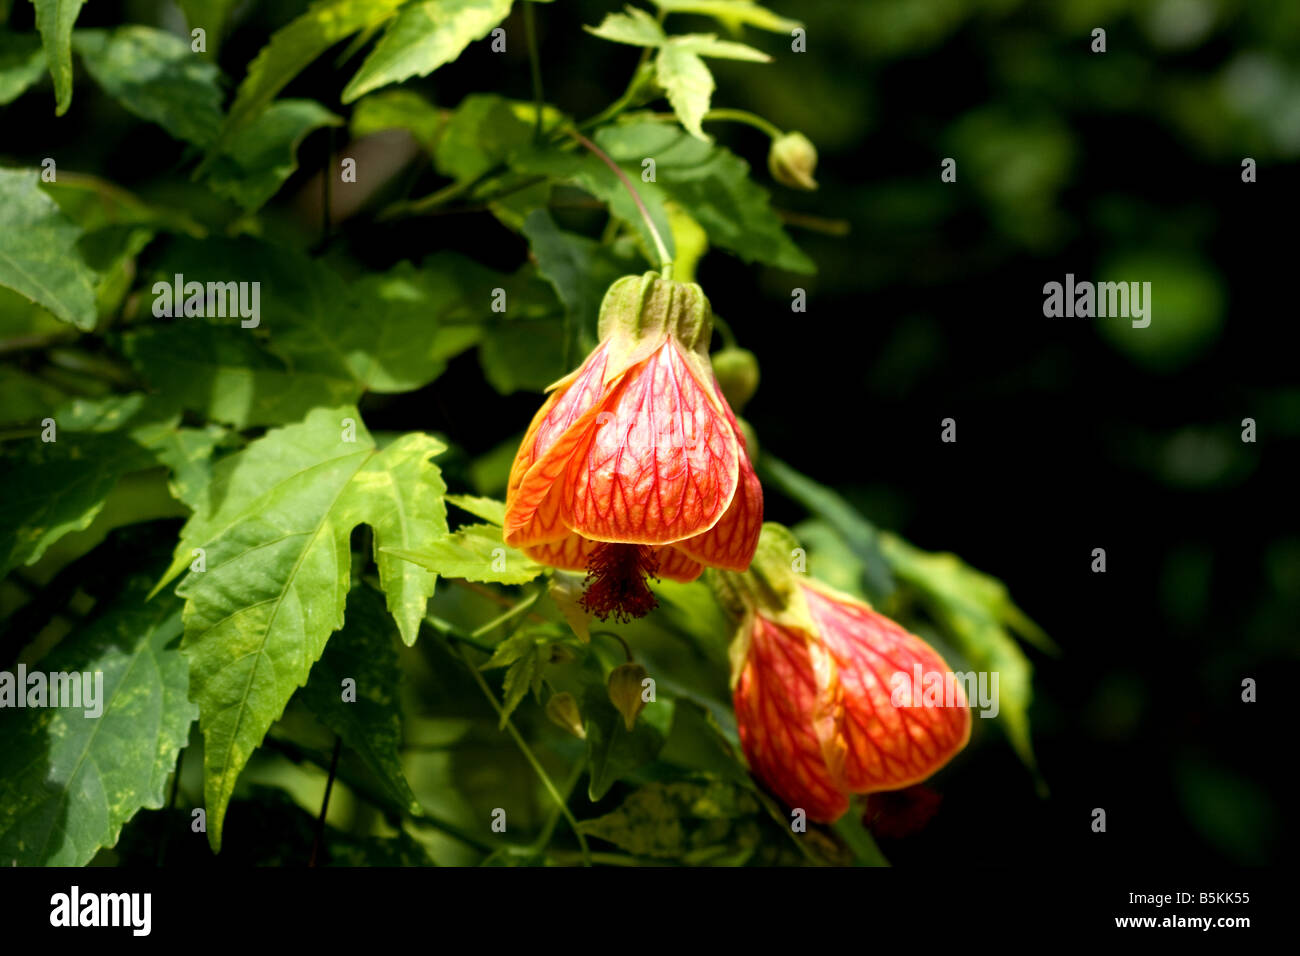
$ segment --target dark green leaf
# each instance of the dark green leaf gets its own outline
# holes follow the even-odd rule
[[[407,781],[401,763],[402,726],[398,687],[401,677],[394,640],[396,636],[391,617],[385,613],[382,599],[371,588],[359,587],[349,593],[344,627],[329,643],[319,661],[313,666],[307,686],[300,692],[302,700],[322,722],[340,736],[349,749],[355,751],[394,801],[408,813],[420,815],[421,808]],[[343,680],[355,681],[355,701],[343,700]]]
[[[167,780],[187,739],[198,709],[187,700],[187,664],[174,644],[181,632],[181,602],[166,594],[146,603],[149,580],[140,576],[123,591],[102,616],[70,635],[38,665],[40,673],[102,674],[102,714],[88,718],[85,708],[0,709],[0,732],[6,744],[0,751],[0,861],[26,866],[83,866],[102,848],[116,844],[121,827],[141,809],[163,807]]]

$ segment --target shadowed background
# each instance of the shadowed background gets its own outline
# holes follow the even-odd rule
[[[809,1],[777,11],[804,19],[808,52],[793,55],[780,35],[746,37],[777,58],[770,66],[715,61],[715,107],[745,108],[810,137],[820,150],[817,193],[795,193],[769,181],[766,136],[750,127],[713,123],[708,131],[751,163],[819,273],[794,277],[711,251],[697,280],[762,367],[762,388],[744,411],[764,449],[844,494],[871,520],[927,549],[950,551],[1007,583],[1018,603],[1062,646],[1058,659],[1031,652],[1036,668],[1031,724],[1047,800],[996,729],[981,734],[979,759],[961,759],[933,782],[944,800],[921,835],[881,845],[900,866],[970,848],[972,863],[1279,862],[1283,857],[1285,763],[1268,701],[1289,692],[1300,609],[1300,529],[1293,501],[1300,408],[1293,353],[1278,334],[1294,318],[1292,208],[1300,140],[1300,6],[1285,0],[1064,0],[1052,4],[1003,0]],[[60,151],[149,198],[163,199],[185,148],[82,84],[68,116],[56,122],[47,98],[29,96],[11,105],[1,153],[33,165]],[[372,429],[454,431],[474,456],[513,440],[537,407],[535,393],[497,394],[468,353],[423,392],[362,405]],[[546,99],[579,118],[596,113],[624,88],[638,52],[584,34],[614,3],[560,2],[537,8]],[[371,207],[337,224],[328,246],[379,268],[453,247],[504,270],[523,262],[527,245],[484,211],[376,222]],[[447,108],[475,89],[530,98],[526,51],[517,10],[503,57],[478,44],[431,79],[408,84]],[[1075,279],[1152,282],[1152,323],[1043,317],[1043,284]],[[304,141],[299,172],[268,210],[270,229],[311,246],[320,236],[319,170],[347,133],[321,131]],[[238,77],[267,35],[306,5],[279,1],[240,12],[218,55],[225,72]],[[393,178],[380,191],[421,196],[445,182],[414,164],[415,146],[398,138],[367,154]],[[338,51],[322,58],[284,90],[341,112],[338,95],[351,72],[334,68]],[[82,28],[128,20],[183,27],[170,4],[95,2],[80,14]],[[605,214],[578,204],[553,211],[565,228],[597,235]],[[795,525],[803,510],[769,490],[767,517]],[[1242,679],[1257,679],[1261,704],[1241,703]],[[790,313],[793,288],[807,289],[808,313]],[[1241,182],[1242,158],[1258,161],[1258,183]],[[940,182],[942,158],[957,159],[957,182]],[[940,442],[940,421],[956,419],[957,443]],[[1093,808],[1106,809],[1107,834],[1090,832]],[[10,23],[29,30],[32,10],[19,3]],[[1090,52],[1094,27],[1106,29],[1106,53]],[[1257,422],[1258,443],[1240,441],[1245,417]],[[1097,547],[1106,549],[1107,573],[1089,570]],[[827,221],[801,229],[798,216]]]

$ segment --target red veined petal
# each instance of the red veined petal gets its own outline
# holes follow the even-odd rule
[[[607,394],[582,446],[572,453],[564,479],[564,516],[571,529],[589,538],[613,542],[667,544],[697,535],[714,526],[727,510],[739,481],[739,444],[729,421],[693,373],[675,341],[670,339],[640,365],[631,367]]]
[[[828,766],[833,777],[855,794],[898,789],[927,779],[964,747],[969,738],[971,718],[964,693],[957,685],[951,706],[894,706],[895,674],[905,675],[910,688],[916,664],[923,674],[936,673],[946,676],[949,672],[945,661],[926,643],[860,602],[804,585],[803,592],[817,632],[818,649],[828,660],[818,671],[817,715],[826,720],[818,725]]]
[[[659,563],[657,573],[659,578],[683,582],[689,582],[698,578],[703,570],[703,565],[687,556],[675,546],[664,546],[652,549]]]
[[[561,540],[523,547],[524,553],[533,560],[545,565],[563,570],[579,571],[586,570],[591,554],[600,543],[591,541],[569,531]]]
[[[537,562],[564,570],[578,571],[587,570],[592,553],[603,543],[592,541],[570,532],[560,540],[523,548],[524,553]],[[704,567],[671,546],[650,548],[657,565],[657,577],[683,582],[690,582],[699,577]]]
[[[607,363],[607,347],[603,342],[588,357],[580,368],[560,382],[534,417],[516,455],[509,478],[504,533],[506,543],[512,546],[554,540],[566,532],[559,520],[560,499],[549,494],[567,459],[583,434],[582,429],[574,430],[575,423],[598,403],[604,389],[603,378]]]
[[[708,532],[678,543],[674,546],[705,565],[741,572],[748,568],[755,552],[761,531],[763,514],[762,487],[743,449],[740,454],[739,485],[725,514]]]
[[[741,744],[751,769],[788,807],[804,809],[811,820],[828,823],[839,818],[848,808],[848,797],[834,782],[824,761],[821,746],[811,722],[818,692],[805,638],[801,633],[785,629],[755,614],[749,651],[732,696]]]

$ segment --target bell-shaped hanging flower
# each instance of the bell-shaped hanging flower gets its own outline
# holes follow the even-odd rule
[[[521,443],[509,477],[504,528],[504,543],[524,550],[532,559],[561,569],[589,571],[581,606],[598,617],[624,619],[643,615],[656,605],[647,576],[693,581],[707,565],[743,572],[754,553],[762,523],[762,494],[736,420],[718,386],[707,356],[712,324],[710,304],[697,284],[672,282],[650,273],[618,279],[606,293],[599,316],[599,344],[577,370],[554,384]]]
[[[732,649],[733,700],[742,748],[753,772],[789,807],[802,808],[813,821],[834,822],[849,808],[849,795],[902,789],[928,778],[964,747],[970,736],[971,719],[964,691],[936,650],[865,604],[790,569],[797,543],[782,526],[767,524],[750,573],[717,575],[718,594],[740,623]]]

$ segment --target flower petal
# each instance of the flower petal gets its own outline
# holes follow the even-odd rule
[[[741,744],[751,769],[788,807],[805,809],[809,819],[819,822],[833,822],[848,809],[848,797],[835,784],[825,764],[819,740],[813,730],[812,717],[818,693],[804,635],[783,628],[756,614],[753,619],[749,652],[735,688],[733,699]]]
[[[506,545],[520,547],[562,539],[569,532],[561,520],[560,508],[562,500],[555,487],[571,455],[593,425],[599,400],[604,392],[603,377],[607,362],[606,346],[602,345],[593,351],[581,367],[560,383],[535,416],[521,444],[512,467],[508,487],[503,535]]]
[[[578,571],[587,570],[591,555],[603,543],[586,539],[576,533],[570,532],[560,540],[523,548],[526,555],[539,563],[564,570]],[[682,582],[690,582],[699,577],[703,570],[703,566],[671,546],[650,548],[657,563],[657,577]]]
[[[697,378],[676,342],[670,339],[641,365],[630,367],[607,394],[582,446],[573,452],[564,479],[563,511],[568,525],[583,536],[599,540],[649,544],[668,544],[703,533],[715,525],[727,510],[738,484],[740,447],[733,428],[715,400]]]
[[[677,543],[675,547],[705,565],[741,572],[747,570],[753,558],[762,528],[763,498],[761,485],[743,449],[740,454],[739,486],[724,516],[707,532]]]
[[[935,650],[891,620],[853,599],[805,585],[802,590],[818,634],[818,647],[812,654],[818,682],[817,725],[830,773],[854,794],[899,789],[928,778],[964,747],[969,738],[971,718],[966,699],[958,686],[951,706],[938,705],[896,706],[892,701],[895,675],[903,674],[910,688],[916,665],[924,674],[950,674],[947,665]]]
[[[674,546],[665,546],[652,549],[658,563],[657,577],[685,583],[697,579],[703,571],[703,565],[689,557]]]

